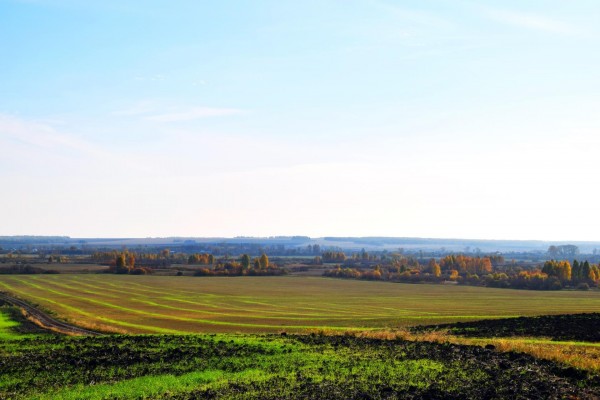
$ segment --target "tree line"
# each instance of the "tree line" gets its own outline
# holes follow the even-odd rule
[[[501,259],[490,257],[473,257],[459,254],[445,256],[438,260],[431,258],[426,264],[422,264],[413,258],[404,258],[394,259],[386,264],[378,264],[368,268],[352,267],[339,265],[324,272],[324,276],[341,278],[391,281],[415,283],[428,282],[449,282],[472,285],[506,288],[541,290],[558,290],[566,287],[582,289],[587,289],[598,285],[600,281],[600,269],[598,265],[591,264],[587,261],[581,262],[574,260],[572,264],[568,261],[563,260],[559,261],[551,260],[536,268],[528,269],[515,267],[499,270],[493,265],[500,263]]]
[[[282,275],[286,273],[285,270],[270,262],[268,256],[264,253],[259,257],[252,258],[247,254],[242,254],[237,260],[220,261],[215,264],[213,268],[201,268],[194,273],[195,276],[263,276]]]

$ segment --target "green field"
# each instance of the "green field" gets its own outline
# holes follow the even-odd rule
[[[64,319],[86,327],[130,333],[208,333],[227,332],[254,333],[279,331],[300,332],[312,329],[332,329],[336,330],[396,328],[411,325],[440,323],[502,317],[591,312],[600,310],[600,291],[523,291],[462,286],[420,285],[329,279],[317,277],[254,277],[220,278],[71,274],[63,275],[0,276],[0,290],[9,292],[54,313]]]

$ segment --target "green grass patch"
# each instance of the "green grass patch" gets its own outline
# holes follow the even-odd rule
[[[47,400],[61,399],[66,400],[78,400],[83,399],[92,400],[115,399],[129,399],[153,397],[158,398],[164,395],[168,395],[188,393],[194,390],[205,390],[211,387],[217,387],[227,383],[236,382],[258,382],[266,380],[272,376],[261,370],[252,369],[234,373],[228,373],[218,370],[197,371],[177,376],[170,374],[155,376],[145,376],[137,378],[124,380],[113,384],[105,384],[89,385],[79,384],[54,393],[37,396],[33,396],[32,399]]]
[[[5,308],[0,308],[0,340],[13,340],[23,338],[25,335],[17,333],[15,330],[20,324],[16,321],[12,320],[9,314]]]
[[[0,307],[0,342],[13,342],[22,339],[40,337],[38,336],[47,334],[49,333],[26,319],[19,308],[7,305]]]

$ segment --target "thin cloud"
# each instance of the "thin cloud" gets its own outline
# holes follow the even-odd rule
[[[11,115],[0,114],[0,142],[12,143],[16,143],[30,147],[49,150],[56,150],[60,149],[73,151],[77,153],[84,153],[90,155],[103,156],[104,152],[100,151],[97,147],[88,142],[69,134],[59,132],[50,125],[34,121],[25,120]]]
[[[229,116],[243,114],[243,110],[232,108],[206,107],[183,107],[170,105],[163,102],[149,99],[138,102],[134,104],[130,107],[112,112],[112,115],[128,117],[140,117],[147,121],[160,122],[178,122],[189,121],[206,118]]]
[[[579,33],[579,30],[575,27],[562,21],[549,17],[543,15],[504,10],[496,9],[487,9],[483,11],[490,18],[501,23],[536,31],[543,32],[567,35],[575,35]]]
[[[243,114],[242,110],[230,108],[221,108],[197,107],[185,111],[168,113],[151,116],[146,118],[147,120],[159,122],[178,122],[189,121],[206,118],[215,117],[229,116]]]
[[[62,174],[66,165],[70,167],[69,174],[88,174],[85,176],[98,178],[112,174],[122,176],[127,173],[136,176],[142,176],[155,171],[153,162],[155,157],[128,151],[113,147],[108,148],[96,143],[88,141],[72,133],[65,132],[57,129],[49,123],[25,119],[12,115],[0,113],[0,148],[4,150],[3,157],[0,161],[0,175],[2,175],[2,164],[9,165],[14,169],[26,171],[40,171],[46,173]],[[78,167],[72,169],[73,164]]]

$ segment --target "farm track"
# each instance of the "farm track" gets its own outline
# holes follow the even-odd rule
[[[44,328],[53,331],[69,335],[76,335],[97,336],[102,335],[101,333],[89,330],[55,319],[44,312],[21,300],[4,293],[0,292],[0,301],[19,307],[26,312],[28,316],[32,317],[36,322]]]

